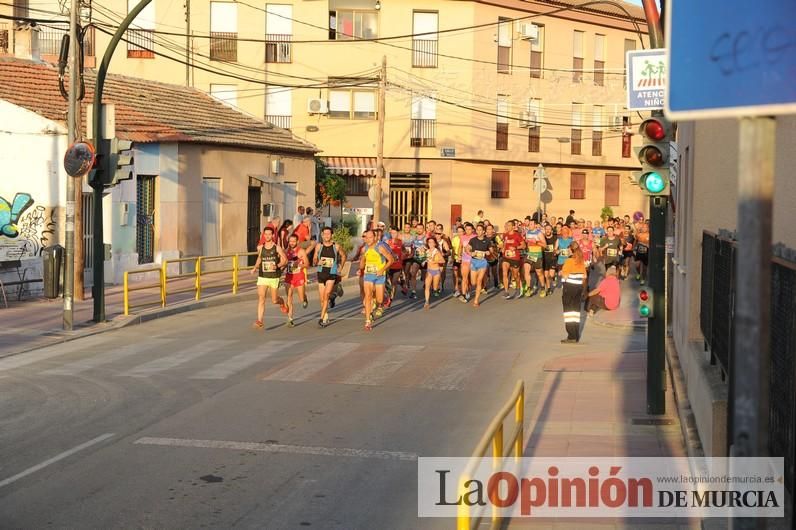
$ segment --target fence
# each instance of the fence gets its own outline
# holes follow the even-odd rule
[[[468,465],[459,481],[459,493],[465,492],[469,489],[464,486],[474,474],[482,458],[484,458],[490,446],[492,447],[492,457],[495,465],[499,465],[501,460],[513,453],[514,458],[520,458],[523,453],[523,442],[524,404],[525,398],[524,383],[521,379],[517,384],[508,401],[492,421],[478,444]],[[480,527],[480,520],[484,517],[482,513],[475,514],[471,513],[471,507],[463,503],[458,507],[457,530],[469,530]],[[511,434],[508,438],[510,448],[507,452],[504,442],[504,434],[503,423],[513,410],[515,425]],[[494,511],[490,528],[498,528],[502,520]]]
[[[771,341],[771,352],[769,408],[769,448],[772,455],[785,457],[785,485],[791,495],[795,495],[796,435],[796,315],[796,263],[775,257],[772,262]],[[702,266],[700,312],[700,327],[711,356],[711,362],[718,365],[729,384],[728,417],[728,432],[732,433],[732,420],[734,405],[733,369],[732,365],[734,333],[733,321],[737,280],[735,273],[736,242],[732,238],[704,231],[702,245]],[[742,354],[754,354],[754,352],[738,352]]]

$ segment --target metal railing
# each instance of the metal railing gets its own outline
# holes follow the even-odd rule
[[[292,44],[291,46],[292,35],[288,34],[265,34],[265,50],[266,54],[265,63],[292,63]]]
[[[236,32],[210,32],[210,59],[222,61],[237,61],[237,48],[238,40]]]
[[[525,398],[524,383],[521,379],[516,385],[509,400],[494,418],[479,442],[464,472],[460,478],[458,486],[458,494],[464,494],[469,490],[465,486],[474,475],[481,461],[485,456],[491,445],[492,451],[493,467],[499,467],[503,458],[510,456],[512,452],[514,457],[518,459],[523,455],[524,413],[524,404]],[[482,513],[475,514],[471,513],[471,507],[463,503],[458,506],[457,525],[457,530],[468,530],[480,527],[480,522],[483,517]],[[515,425],[510,436],[504,438],[504,428],[503,423],[513,410]],[[501,523],[502,519],[497,512],[498,507],[493,507],[492,520],[490,528],[497,528]],[[507,452],[504,442],[507,438],[509,445]]]
[[[411,126],[410,147],[435,147],[436,127],[436,119],[411,119]]]
[[[126,34],[127,42],[127,58],[155,58],[154,47],[154,32],[151,30],[137,29],[128,29]]]
[[[438,47],[438,40],[413,39],[412,46],[412,66],[416,68],[436,68],[438,65],[438,55],[437,51]]]
[[[158,305],[161,307],[165,307],[165,292],[164,269],[156,266],[151,268],[139,269],[124,272],[123,281],[123,298],[124,314],[129,315],[131,309]],[[132,305],[130,302],[130,293],[132,292],[155,289],[156,287],[159,292],[159,300],[155,301],[149,300]],[[158,273],[158,283],[136,283],[131,287],[129,284],[129,275],[150,274],[153,273]]]
[[[277,115],[265,115],[265,120],[275,126],[284,129],[291,129],[292,123],[292,116],[288,115],[287,116]]]
[[[10,36],[8,23],[0,23],[0,54],[9,54],[9,34]]]

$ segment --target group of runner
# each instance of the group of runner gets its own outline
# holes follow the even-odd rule
[[[629,216],[592,222],[581,219],[532,216],[507,221],[500,229],[487,220],[478,219],[474,222],[457,222],[449,236],[443,226],[432,220],[423,225],[416,217],[403,226],[388,229],[381,221],[362,234],[363,242],[352,259],[359,264],[358,272],[366,331],[389,308],[399,288],[408,299],[417,299],[417,280],[423,281],[424,309],[429,310],[433,299],[441,297],[450,272],[454,298],[480,307],[482,296],[492,289],[502,290],[504,299],[551,295],[558,286],[562,285],[565,308],[565,321],[580,317],[581,292],[587,289],[587,273],[596,266],[617,266],[623,279],[634,273],[638,282],[645,283],[649,238],[649,223],[638,212],[632,221]],[[267,235],[252,273],[257,273],[260,293],[256,326],[262,327],[266,290],[271,289],[272,302],[288,314],[288,325],[293,325],[293,294],[297,292],[306,305],[304,290],[308,267],[317,265],[321,311],[320,326],[326,326],[339,286],[339,272],[346,261],[345,253],[332,240],[332,230],[324,227],[320,241],[310,251],[313,263],[292,235],[284,250]],[[279,270],[285,269],[286,301],[278,295]],[[573,294],[567,304],[567,291],[574,291],[575,286],[579,287],[576,305]],[[577,268],[567,264],[574,257]]]

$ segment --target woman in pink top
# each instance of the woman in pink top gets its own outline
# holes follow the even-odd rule
[[[615,310],[620,306],[621,288],[620,283],[617,277],[617,270],[615,266],[610,266],[606,272],[606,276],[598,285],[595,289],[588,293],[588,297],[587,308],[589,316],[593,316],[595,312],[601,309],[608,310]]]

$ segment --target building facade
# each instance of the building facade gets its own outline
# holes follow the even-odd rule
[[[386,81],[383,210],[392,222],[402,222],[410,213],[444,222],[457,216],[472,217],[479,208],[497,220],[529,213],[540,205],[552,214],[564,216],[573,208],[579,217],[597,218],[603,206],[611,206],[616,214],[646,211],[646,202],[630,176],[638,164],[631,148],[639,140],[632,134],[641,117],[625,110],[624,53],[643,46],[647,39],[641,10],[630,4],[573,9],[574,2],[498,0],[490,1],[328,0],[322,3],[284,0],[262,3],[193,1],[187,14],[183,5],[152,0],[113,57],[112,72],[196,87],[245,112],[285,128],[318,146],[329,169],[346,177],[350,206],[367,206],[376,168],[378,125],[378,81],[382,59],[386,58]],[[86,13],[98,26],[86,35],[96,40],[95,54],[104,50],[112,32],[136,1],[106,0]],[[545,192],[534,192],[532,177],[539,164],[545,167]],[[56,49],[48,32],[39,43],[42,50]],[[37,4],[31,15],[58,18]],[[49,11],[58,12],[56,1]]]

